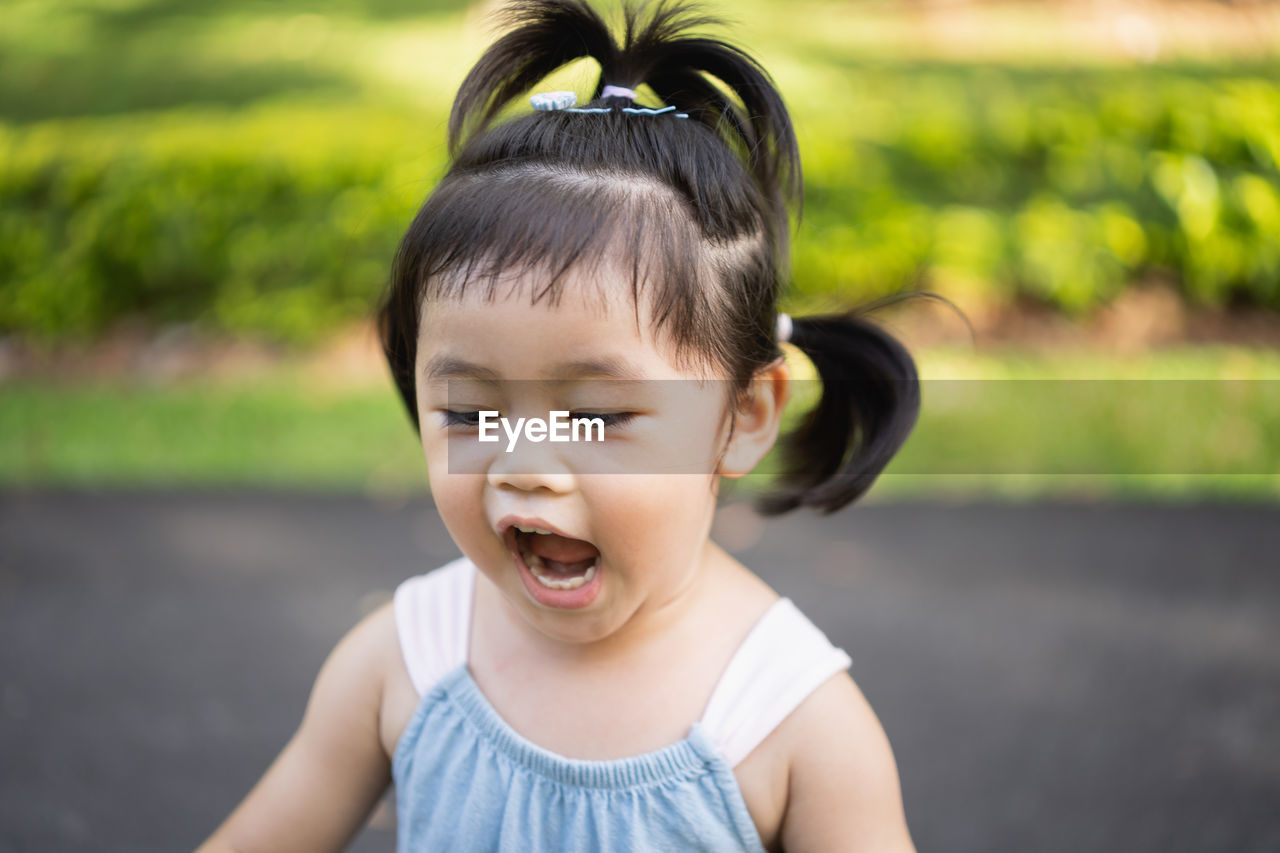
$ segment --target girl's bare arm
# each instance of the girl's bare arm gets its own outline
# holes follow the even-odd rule
[[[790,853],[867,850],[879,853],[914,853],[915,849],[906,824],[897,769],[887,736],[867,700],[847,672],[841,672],[818,688],[794,713],[799,717],[792,729],[802,733],[792,755],[788,801],[781,830],[783,848]]]
[[[379,717],[388,650],[396,648],[393,605],[389,602],[359,621],[338,643],[320,668],[299,728],[248,795],[196,853],[256,853],[260,851],[340,851],[351,841],[390,782],[390,765],[379,736]]]

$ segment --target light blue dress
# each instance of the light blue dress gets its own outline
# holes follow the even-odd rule
[[[609,761],[571,759],[543,749],[515,732],[488,703],[464,663],[452,670],[424,696],[397,747],[393,760],[401,853],[432,851],[577,851],[584,853],[637,853],[641,851],[748,851],[765,852],[733,773],[696,721],[684,740],[644,755]]]
[[[527,853],[614,853],[719,851],[766,851],[731,768],[817,686],[850,662],[847,654],[836,648],[784,598],[780,599],[738,650],[715,690],[704,718],[692,723],[687,737],[653,752],[615,760],[584,760],[558,755],[522,737],[498,714],[474,681],[465,659],[476,568],[463,557],[440,569],[408,580],[396,590],[396,617],[405,662],[421,698],[394,751],[391,767],[396,788],[398,853],[495,851]]]

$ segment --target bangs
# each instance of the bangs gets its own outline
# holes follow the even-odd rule
[[[489,302],[498,297],[505,275],[530,272],[529,303],[558,304],[571,281],[576,289],[592,288],[602,303],[621,289],[628,292],[639,326],[641,304],[646,305],[655,338],[665,332],[684,364],[706,337],[697,331],[718,314],[725,293],[716,280],[715,246],[704,239],[690,206],[668,187],[642,174],[548,167],[544,164],[536,167],[517,165],[461,175],[441,185],[419,213],[406,244],[416,249],[410,272],[417,284],[415,302],[481,297]],[[715,363],[715,354],[703,352],[698,362]]]

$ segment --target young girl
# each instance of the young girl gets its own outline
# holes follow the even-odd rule
[[[267,773],[201,850],[338,851],[356,834],[390,782],[396,785],[399,851],[911,851],[893,756],[880,723],[846,671],[851,660],[793,605],[708,538],[721,478],[748,474],[775,442],[790,385],[780,343],[787,340],[810,358],[823,380],[821,399],[783,444],[782,490],[761,502],[765,514],[806,506],[833,512],[863,494],[909,434],[919,406],[915,364],[898,342],[855,312],[791,320],[776,309],[787,272],[790,202],[799,202],[802,175],[791,123],[766,71],[736,47],[685,31],[714,21],[662,2],[644,18],[628,8],[621,47],[585,0],[528,0],[509,6],[510,31],[485,53],[462,84],[448,127],[452,165],[404,236],[379,313],[382,346],[425,453],[432,496],[462,557],[401,583],[390,601],[343,637],[321,669],[299,728]],[[569,93],[533,93],[533,111],[499,124],[496,115],[554,70],[581,56],[596,60],[603,71],[590,103],[576,107]],[[527,423],[555,412],[604,427],[602,441],[544,441]],[[481,440],[489,416],[508,420],[495,441]],[[668,106],[643,106],[642,84]]]

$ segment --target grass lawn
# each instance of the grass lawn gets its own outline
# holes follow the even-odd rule
[[[865,500],[904,498],[1022,498],[1276,499],[1280,494],[1280,353],[1224,348],[1172,349],[1126,360],[1094,353],[994,354],[939,348],[916,353],[922,376],[922,413],[913,434]],[[287,362],[247,380],[188,380],[180,383],[11,381],[0,385],[0,487],[203,487],[240,486],[362,491],[394,497],[426,492],[422,452],[389,382],[334,382]],[[796,360],[798,383],[787,421],[801,414],[816,387],[806,376],[807,362]],[[736,487],[749,491],[766,487],[775,462],[772,456]]]

